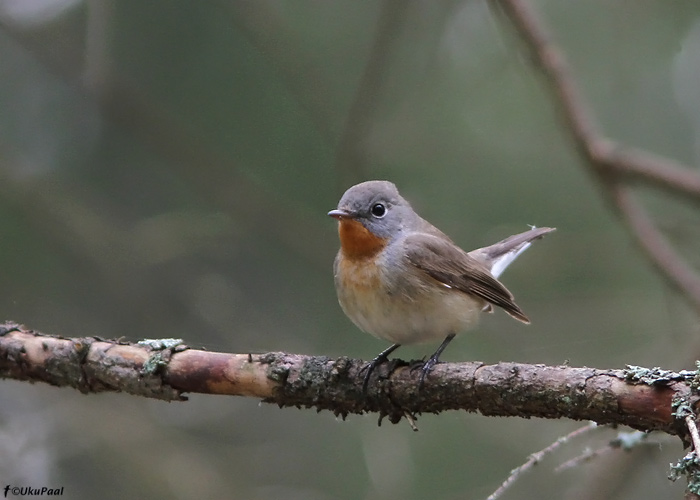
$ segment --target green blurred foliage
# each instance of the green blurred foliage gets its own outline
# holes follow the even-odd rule
[[[103,0],[0,0],[0,209],[1,319],[11,319],[54,335],[140,338],[181,337],[190,345],[231,352],[279,350],[370,358],[387,345],[357,331],[337,307],[330,268],[337,246],[335,222],[324,215],[352,183],[373,178],[392,179],[420,212],[467,249],[488,244],[532,224],[555,226],[560,230],[537,244],[502,277],[534,324],[526,328],[500,313],[483,319],[482,326],[451,345],[444,360],[513,361],[615,367],[632,364],[691,369],[700,349],[697,314],[654,272],[607,206],[593,177],[586,172],[526,51],[492,3],[469,1],[414,2]],[[186,404],[165,404],[122,395],[83,396],[73,391],[6,381],[0,384],[0,479],[8,484],[65,486],[66,498],[234,498],[365,499],[486,498],[525,457],[578,426],[572,422],[495,419],[457,413],[420,417],[416,434],[405,424],[376,426],[375,416],[351,416],[345,421],[310,411],[280,410],[249,399],[195,396]],[[614,139],[694,165],[700,153],[700,5],[693,1],[577,2],[536,2],[569,59],[602,130]],[[504,498],[679,498],[683,487],[665,480],[667,463],[684,454],[678,442],[659,436],[660,445],[612,454],[558,475],[550,467],[613,437],[603,432],[574,443],[514,487]],[[655,219],[692,263],[699,264],[700,229],[698,209],[646,189],[642,194]],[[400,349],[401,357],[420,357],[434,350],[434,345]]]

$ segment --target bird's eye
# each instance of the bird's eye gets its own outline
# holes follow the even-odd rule
[[[380,203],[375,203],[371,208],[371,213],[374,217],[379,218],[380,218],[384,217],[386,213],[386,209],[385,205]]]

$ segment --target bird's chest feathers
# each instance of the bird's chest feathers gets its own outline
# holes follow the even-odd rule
[[[339,301],[346,314],[363,330],[372,332],[371,324],[373,319],[379,316],[388,299],[382,272],[382,267],[378,265],[381,260],[380,252],[386,247],[387,241],[374,235],[369,231],[357,220],[340,220],[339,233],[341,248],[336,263],[336,284],[338,292]]]
[[[345,219],[340,221],[338,230],[343,254],[347,259],[354,260],[363,260],[373,257],[387,245],[387,240],[376,236],[369,231],[358,221],[351,219]]]
[[[336,262],[336,270],[335,279],[339,302],[347,316],[359,327],[363,330],[376,335],[376,322],[382,320],[390,306],[390,298],[386,290],[381,270],[377,265],[376,260],[372,258],[349,258],[346,254],[345,249],[342,249]]]

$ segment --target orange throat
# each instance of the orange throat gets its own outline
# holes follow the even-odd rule
[[[341,248],[346,258],[354,259],[363,259],[373,257],[386,246],[388,240],[375,236],[360,223],[355,219],[344,218],[339,221],[339,226],[338,231],[341,244]]]

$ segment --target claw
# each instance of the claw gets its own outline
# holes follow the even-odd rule
[[[377,366],[388,359],[384,356],[376,356],[373,360],[362,367],[360,374],[364,371],[366,371],[363,381],[362,389],[363,395],[367,395],[368,384],[372,373]]]
[[[418,384],[418,390],[420,391],[423,387],[426,376],[439,361],[440,356],[448,344],[452,341],[456,334],[449,334],[444,340],[435,352],[422,366],[421,373]]]
[[[360,369],[360,374],[366,370],[366,373],[363,379],[363,384],[362,389],[363,395],[367,395],[368,384],[372,373],[377,366],[388,360],[388,356],[401,345],[399,344],[394,344],[383,351],[372,360]]]
[[[421,374],[419,378],[418,389],[419,391],[422,390],[426,376],[438,362],[438,357],[432,356],[421,366]]]

